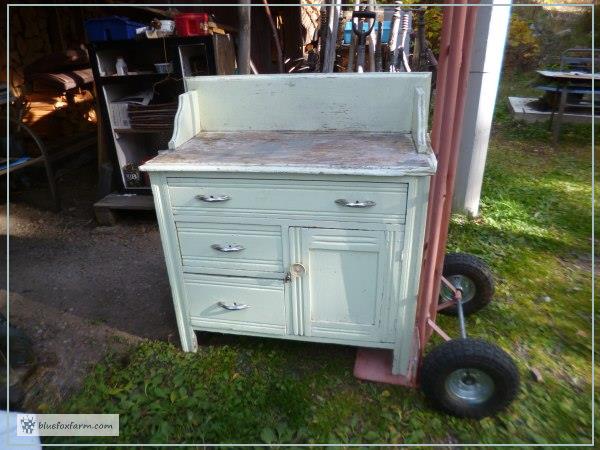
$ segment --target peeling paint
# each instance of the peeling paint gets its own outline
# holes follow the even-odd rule
[[[237,172],[290,173],[375,175],[390,176],[415,175],[428,175],[435,172],[435,159],[431,152],[418,153],[411,133],[386,133],[329,131],[323,132],[271,131],[247,131],[243,132],[202,132],[173,151],[158,156],[142,167],[145,171],[214,171]]]

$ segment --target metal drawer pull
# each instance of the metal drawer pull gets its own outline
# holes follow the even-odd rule
[[[221,301],[220,300],[217,304],[217,305],[227,310],[242,310],[246,309],[250,307],[250,305],[244,304],[239,304],[235,302],[232,303],[234,304],[228,304]]]
[[[228,244],[224,245],[218,244],[212,244],[211,247],[216,250],[222,252],[237,252],[241,251],[245,249],[245,247],[239,244]]]
[[[364,208],[371,207],[376,205],[376,202],[368,200],[362,201],[358,201],[358,200],[353,202],[345,199],[336,199],[335,203],[342,206],[357,208]]]
[[[230,200],[231,197],[228,195],[209,195],[204,194],[200,195],[197,195],[196,198],[202,201],[207,202],[224,202]]]

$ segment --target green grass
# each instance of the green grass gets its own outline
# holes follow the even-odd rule
[[[468,320],[470,334],[498,343],[515,358],[523,378],[519,398],[501,415],[479,421],[457,419],[431,410],[418,390],[361,382],[351,376],[355,353],[351,348],[243,337],[207,337],[198,354],[185,354],[167,343],[149,342],[141,345],[125,358],[110,357],[91,372],[83,389],[57,409],[61,412],[121,413],[121,437],[101,442],[142,443],[443,443],[589,443],[591,439],[591,283],[590,260],[591,218],[591,150],[589,144],[590,127],[568,128],[564,145],[554,150],[543,127],[514,124],[499,110],[499,125],[491,143],[483,191],[480,219],[453,216],[450,231],[449,251],[467,251],[486,259],[496,275],[497,287],[494,303]],[[456,335],[456,320],[443,316],[439,322],[450,334]],[[55,439],[48,442],[99,442],[99,438]],[[544,381],[534,382],[528,371],[537,367]],[[539,302],[541,296],[550,296],[551,302]]]

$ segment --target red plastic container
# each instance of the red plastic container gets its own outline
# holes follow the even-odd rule
[[[183,37],[205,35],[209,35],[208,24],[209,17],[207,13],[186,13],[175,16],[175,20],[176,34]]]

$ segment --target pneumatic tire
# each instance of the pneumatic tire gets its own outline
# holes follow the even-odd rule
[[[428,400],[438,409],[459,417],[478,419],[494,415],[507,407],[514,399],[518,393],[520,381],[518,370],[510,356],[499,347],[478,339],[455,339],[439,345],[425,356],[421,370],[421,387]]]
[[[443,276],[447,279],[457,288],[461,289],[463,298],[462,302],[464,315],[468,315],[476,312],[488,305],[492,299],[494,292],[494,280],[491,271],[485,262],[479,258],[473,255],[462,253],[451,253],[446,255],[444,261]],[[448,288],[442,283],[439,301],[440,304],[451,299],[452,295]],[[451,306],[440,310],[441,313],[449,315],[457,315],[457,310],[456,306]]]

